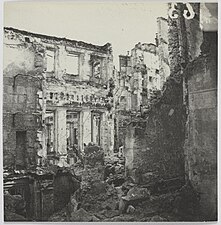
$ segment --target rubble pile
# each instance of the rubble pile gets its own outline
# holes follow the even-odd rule
[[[131,177],[125,177],[125,160],[123,156],[116,154],[110,158],[104,158],[103,150],[99,147],[91,143],[85,149],[83,161],[78,163],[71,167],[64,167],[52,166],[38,167],[29,171],[15,170],[11,171],[7,170],[4,171],[4,181],[8,184],[14,179],[24,179],[28,177],[37,180],[42,179],[41,191],[47,190],[50,186],[47,181],[49,175],[53,177],[53,195],[54,213],[48,218],[45,217],[45,221],[61,222],[90,222],[88,221],[96,222],[100,221],[107,222],[133,221],[148,222],[173,221],[192,220],[196,220],[197,210],[198,195],[189,183],[183,186],[179,180],[160,180],[152,175],[154,174],[150,172],[142,174],[142,182],[138,182]],[[26,200],[20,195],[13,195],[6,191],[4,194],[5,206],[5,221],[23,221],[27,220],[26,207]]]
[[[195,211],[184,210],[186,199],[192,198],[195,203],[196,197],[190,186],[184,186],[179,190],[180,183],[174,180],[170,181],[149,182],[148,184],[144,182],[138,183],[130,177],[125,178],[124,158],[116,156],[105,160],[101,149],[97,146],[90,144],[85,152],[84,164],[84,168],[81,174],[81,187],[71,195],[69,203],[60,211],[49,218],[49,221],[55,221],[92,222],[102,221],[105,222],[134,221],[149,222],[172,221],[181,221],[187,217],[191,219],[190,215],[194,215]],[[152,174],[150,173],[145,174],[147,180],[152,180]],[[193,205],[187,205],[193,210]],[[119,176],[123,179],[119,183]],[[189,197],[189,193],[193,193],[193,195]]]
[[[27,221],[27,218],[25,218],[26,214],[25,207],[25,202],[21,195],[11,195],[7,190],[4,194],[4,217],[5,221]]]
[[[106,160],[105,165],[104,175],[104,179],[107,183],[111,185],[112,183],[115,187],[118,186],[119,186],[123,184],[125,180],[125,160],[123,156],[120,156],[116,155],[110,159]]]
[[[104,218],[112,217],[119,214],[118,211],[118,204],[119,204],[117,192],[113,185],[108,184],[104,179],[104,173],[105,169],[104,162],[104,157],[102,149],[90,143],[85,149],[84,156],[84,168],[81,174],[81,184],[80,188],[73,193],[70,198],[70,202],[59,212],[50,217],[48,221],[60,221],[60,216],[62,221],[80,221],[84,222],[89,221],[98,221],[106,219]]]
[[[81,194],[82,198],[81,205],[84,209],[93,212],[98,212],[105,208],[112,209],[116,209],[116,204],[117,196],[114,190],[111,185],[104,181],[104,172],[105,168],[104,163],[104,157],[102,149],[96,146],[89,145],[85,152],[85,162],[83,174],[82,173]]]

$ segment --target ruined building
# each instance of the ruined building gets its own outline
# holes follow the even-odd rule
[[[162,90],[164,84],[166,80],[170,73],[169,61],[168,58],[169,54],[168,49],[168,20],[164,18],[160,17],[157,20],[157,26],[156,43],[138,43],[131,51],[131,55],[128,51],[128,55],[119,55],[119,73],[118,82],[120,87],[125,89],[121,91],[121,96],[119,100],[119,109],[130,111],[140,111],[140,107],[148,107],[151,99],[155,92]]]
[[[109,81],[112,75],[113,65],[113,59],[111,47],[109,43],[103,46],[99,46],[79,41],[31,33],[11,28],[4,28],[4,94],[3,117],[3,128],[4,136],[3,140],[4,160],[4,167],[15,167],[18,169],[24,169],[32,166],[39,165],[47,164],[71,165],[79,159],[88,143],[92,142],[96,145],[101,146],[106,155],[111,154],[114,145],[113,132],[113,116],[111,113],[113,102]]]
[[[185,94],[188,106],[186,126],[186,138],[184,147],[185,159],[185,171],[189,180],[200,195],[199,205],[200,219],[212,221],[217,219],[217,201],[218,203],[217,194],[218,194],[217,190],[217,140],[217,91],[218,69],[218,13],[218,3],[202,3],[195,6],[195,9],[200,11],[200,25],[195,20],[192,24],[188,23],[186,29],[190,31],[187,37],[189,48],[189,62],[186,67],[184,72],[184,76],[186,80],[186,89]]]
[[[217,3],[179,3],[174,5],[170,3],[168,7],[169,14],[168,19],[157,18],[158,30],[155,44],[137,44],[128,55],[120,55],[120,72],[113,67],[111,45],[98,46],[77,41],[30,33],[10,28],[4,28],[4,103],[3,107],[4,197],[5,221],[64,221],[68,222],[127,221],[157,222],[162,221],[217,221],[217,34]],[[119,154],[113,154],[115,149]],[[186,13],[191,7],[192,11]]]
[[[156,37],[156,45],[158,50],[159,64],[160,85],[161,90],[163,86],[166,81],[167,78],[170,74],[169,60],[168,41],[168,20],[162,17],[158,17],[157,20],[157,25],[158,27]]]
[[[131,118],[139,114],[143,114],[143,112],[150,108],[150,106],[152,99],[161,94],[164,84],[170,73],[169,61],[168,56],[169,56],[168,45],[168,20],[159,16],[157,19],[157,31],[155,44],[151,43],[139,43],[126,55],[119,55],[119,72],[116,77],[115,97],[116,117],[115,129],[119,140],[115,140],[116,148],[124,145],[122,141],[125,137],[127,126],[131,121]]]
[[[120,109],[123,109],[129,111],[140,111],[140,107],[144,106],[148,106],[149,101],[154,91],[160,90],[160,86],[161,80],[159,74],[159,59],[157,46],[154,44],[149,44],[143,43],[145,44],[138,43],[131,51],[131,55],[125,55],[127,56],[121,55],[119,56],[120,64],[120,75],[119,79],[120,87],[123,88],[119,101],[119,105]]]
[[[160,84],[161,82],[159,74],[159,63],[158,50],[156,45],[154,44],[148,44],[144,43],[144,44],[139,43],[135,45],[135,46],[131,51],[131,57],[132,63],[133,73],[131,81],[132,91],[132,106],[131,104],[132,109],[139,110],[141,106],[148,106],[149,102],[150,99],[153,94],[154,91],[160,90]]]
[[[153,100],[150,109],[138,118],[132,118],[127,128],[125,142],[125,159],[126,175],[133,177],[136,183],[143,185],[151,185],[155,184],[153,191],[158,193],[169,192],[176,190],[181,193],[179,197],[171,197],[171,201],[170,206],[175,208],[178,220],[213,221],[217,220],[217,21],[217,4],[195,3],[191,5],[194,11],[193,18],[189,19],[185,14],[186,6],[182,3],[178,3],[175,12],[178,17],[168,18],[168,55],[170,70],[170,75],[164,85],[162,90],[162,94]]]

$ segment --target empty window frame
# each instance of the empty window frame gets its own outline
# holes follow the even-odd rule
[[[73,150],[78,147],[79,141],[79,112],[67,111],[66,120],[66,130],[67,144],[67,148]]]
[[[92,70],[92,73],[95,78],[100,78],[101,74],[101,68],[102,68],[101,64],[101,60],[97,61],[93,64]]]
[[[121,96],[120,98],[120,102],[121,102],[125,103],[126,101],[126,97],[125,96]]]
[[[119,60],[120,62],[120,69],[124,67],[130,67],[131,65],[130,61],[130,57],[125,56],[124,58],[124,56],[120,56]]]
[[[90,63],[92,67],[92,76],[96,78],[101,78],[102,73],[103,61],[102,57],[95,55],[91,55],[90,58]]]
[[[66,73],[72,75],[78,76],[79,74],[79,55],[77,54],[72,54],[68,53],[66,59]]]
[[[94,113],[94,111],[91,115],[91,141],[95,144],[100,146],[100,138],[101,122],[101,114],[99,113]]]
[[[46,71],[48,72],[52,72],[54,71],[55,63],[55,51],[53,50],[46,50],[46,66],[47,64]]]
[[[45,118],[46,132],[46,137],[45,135],[46,141],[47,151],[48,153],[53,152],[54,152],[54,112],[52,111],[47,111],[46,114]]]

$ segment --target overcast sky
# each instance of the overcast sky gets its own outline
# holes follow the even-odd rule
[[[118,54],[125,54],[133,48],[136,43],[141,42],[155,42],[155,35],[157,31],[156,20],[157,17],[167,17],[167,8],[166,3],[153,3],[147,2],[131,3],[93,3],[59,2],[6,2],[4,8],[4,26],[17,28],[32,32],[79,40],[99,45],[103,45],[108,42],[112,44],[114,56],[114,62],[118,69]]]

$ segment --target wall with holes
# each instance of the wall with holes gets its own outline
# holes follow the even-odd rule
[[[81,42],[35,34],[8,28],[4,29],[4,139],[4,165],[15,166],[18,159],[23,169],[36,164],[36,156],[37,146],[36,141],[40,141],[45,157],[48,151],[46,137],[47,130],[45,122],[46,116],[46,111],[54,112],[54,143],[53,150],[60,155],[67,155],[67,136],[66,117],[67,111],[74,111],[79,113],[79,135],[80,149],[83,150],[83,146],[92,141],[92,133],[91,116],[93,112],[100,113],[101,117],[99,144],[107,151],[113,148],[113,138],[108,136],[113,136],[113,120],[110,116],[110,111],[113,104],[112,98],[108,96],[110,91],[108,87],[113,68],[113,60],[110,45],[98,46]],[[72,60],[75,65],[77,69],[71,66]],[[96,65],[96,69],[93,69],[93,65]],[[96,125],[95,131],[99,125]]]

